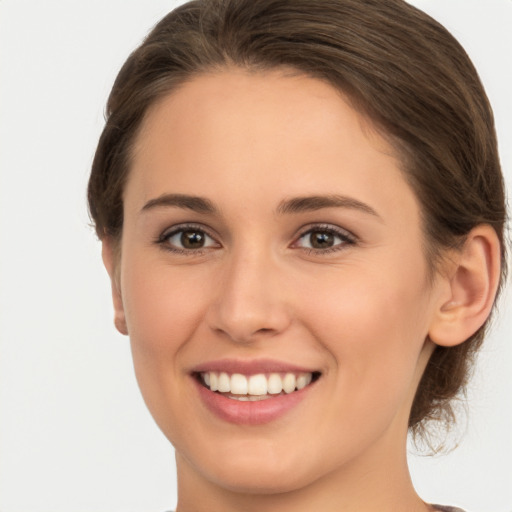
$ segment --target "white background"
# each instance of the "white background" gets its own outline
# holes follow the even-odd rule
[[[113,330],[108,280],[100,262],[100,247],[88,223],[85,198],[87,176],[103,121],[103,108],[115,74],[130,51],[139,43],[148,30],[178,2],[159,0],[0,0],[0,461],[0,512],[162,512],[175,505],[176,496],[173,451],[144,408],[132,372],[128,341]],[[427,501],[463,506],[471,512],[512,512],[512,299],[507,300],[483,351],[471,390],[468,426],[459,448],[449,456],[430,458],[411,457],[411,467],[418,490]],[[512,180],[512,0],[417,0],[413,1],[448,27],[466,48],[480,72],[495,110],[503,166],[510,188]]]

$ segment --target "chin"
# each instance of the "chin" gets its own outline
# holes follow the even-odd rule
[[[318,465],[315,461],[310,459],[308,465],[304,465],[304,458],[301,451],[292,450],[290,446],[279,446],[277,451],[271,442],[266,443],[258,442],[253,444],[247,443],[233,443],[238,446],[218,446],[216,450],[208,452],[195,452],[195,460],[188,459],[204,478],[219,487],[235,493],[269,495],[289,492],[306,487],[322,476],[325,464]]]
[[[213,475],[209,475],[209,479],[219,486],[233,492],[244,494],[250,494],[269,495],[285,493],[297,490],[305,487],[314,480],[305,474],[298,474],[295,468],[289,468],[285,470],[265,467],[242,467],[230,467],[214,471]]]

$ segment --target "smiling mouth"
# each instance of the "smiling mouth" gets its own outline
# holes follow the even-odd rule
[[[257,401],[266,400],[281,395],[287,395],[303,389],[315,382],[321,376],[320,372],[302,372],[272,373],[266,374],[262,373],[251,375],[244,375],[240,373],[233,373],[210,371],[196,373],[197,378],[202,385],[211,391],[224,396],[229,399],[241,401]]]

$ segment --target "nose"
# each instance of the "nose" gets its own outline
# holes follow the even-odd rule
[[[284,331],[289,325],[291,321],[290,303],[286,298],[287,291],[282,279],[283,273],[276,262],[264,250],[251,250],[234,254],[223,263],[222,271],[218,274],[218,287],[214,299],[210,305],[207,317],[210,328],[237,343],[249,343],[261,339],[271,338]]]

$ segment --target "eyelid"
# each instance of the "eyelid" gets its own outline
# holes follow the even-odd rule
[[[326,223],[321,223],[319,224],[310,224],[301,228],[299,234],[295,237],[295,241],[293,242],[292,247],[297,247],[298,241],[310,233],[317,231],[322,231],[330,233],[340,238],[343,243],[337,244],[330,248],[322,249],[302,247],[298,246],[298,248],[312,253],[323,254],[344,249],[348,245],[355,245],[358,241],[358,237],[351,232],[345,229],[335,225]]]
[[[165,229],[161,234],[157,236],[154,242],[165,250],[180,254],[195,255],[200,254],[213,248],[211,246],[194,249],[188,249],[175,247],[167,243],[170,238],[179,233],[185,231],[197,231],[203,233],[217,244],[217,248],[222,246],[218,241],[216,236],[211,234],[210,230],[203,225],[195,223],[184,223],[182,224],[177,224]]]
[[[164,241],[166,239],[170,236],[182,231],[195,230],[203,232],[211,238],[215,239],[215,236],[211,234],[209,229],[205,226],[201,224],[195,223],[186,222],[171,226],[167,228],[158,236],[158,240]]]

